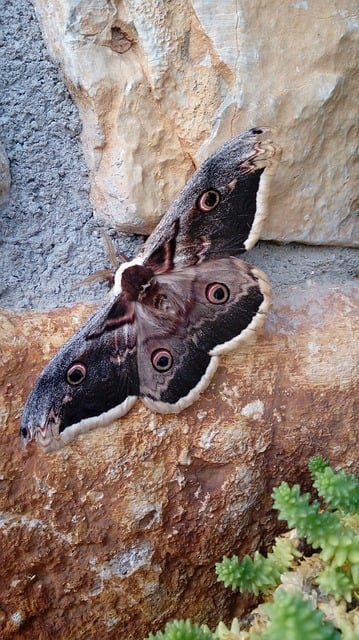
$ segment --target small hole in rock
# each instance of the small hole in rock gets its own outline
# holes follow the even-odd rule
[[[110,42],[111,49],[121,54],[124,53],[130,49],[133,43],[133,42],[129,35],[119,27],[113,27],[111,30],[111,44]]]

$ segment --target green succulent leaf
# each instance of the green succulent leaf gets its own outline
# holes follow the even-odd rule
[[[278,538],[272,552],[266,558],[256,550],[253,559],[248,555],[239,560],[237,556],[230,558],[224,557],[222,561],[216,564],[216,572],[218,577],[218,581],[223,581],[226,587],[231,586],[233,590],[238,589],[242,592],[251,592],[257,595],[261,592],[265,594],[279,584],[281,574],[288,570],[293,558],[301,555],[295,548],[289,539],[280,539]]]
[[[198,625],[197,623],[193,623],[188,619],[186,620],[175,620],[166,624],[164,632],[159,631],[154,635],[151,633],[145,640],[213,640],[214,636],[207,627]]]
[[[309,459],[308,464],[308,468],[312,477],[316,474],[323,472],[329,465],[329,463],[323,456],[319,455],[318,456],[314,456]]]
[[[340,510],[346,513],[359,513],[359,479],[352,474],[348,474],[343,470],[336,472],[329,465],[322,457],[313,457],[309,462],[309,468],[313,481],[313,485],[317,490],[319,495],[324,501],[328,508],[332,510]]]
[[[339,567],[334,567],[333,565],[329,565],[322,571],[318,574],[317,583],[324,593],[329,594],[334,596],[337,601],[343,598],[348,602],[352,602],[352,593],[354,586],[351,573]]]
[[[320,610],[315,610],[309,600],[305,600],[298,594],[292,594],[283,590],[279,589],[275,592],[273,602],[263,605],[263,608],[269,617],[269,623],[265,631],[259,635],[253,636],[253,640],[301,640],[305,639],[316,640],[339,640],[340,636],[339,632],[329,623],[323,622],[323,614]]]

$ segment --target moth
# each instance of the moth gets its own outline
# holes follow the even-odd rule
[[[265,198],[269,168],[273,163],[275,149],[265,129],[252,128],[229,141],[205,161],[188,181],[135,258],[122,264],[116,272],[112,289],[105,301],[44,368],[29,396],[22,417],[20,432],[23,442],[37,441],[45,451],[53,450],[92,428],[109,424],[128,412],[138,397],[152,410],[162,413],[178,413],[194,402],[208,385],[219,363],[219,357],[250,338],[263,323],[271,298],[270,286],[264,273],[238,257],[256,243],[266,211]]]

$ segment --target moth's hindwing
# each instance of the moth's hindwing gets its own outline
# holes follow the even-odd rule
[[[241,343],[252,339],[258,328],[262,325],[271,300],[271,291],[266,275],[239,259],[229,258],[215,260],[157,277],[157,288],[149,292],[137,311],[138,323],[137,337],[138,355],[141,366],[139,370],[140,395],[147,406],[164,413],[178,412],[192,403],[209,383],[218,364],[218,356],[235,348]],[[163,364],[156,362],[157,354],[163,354]]]

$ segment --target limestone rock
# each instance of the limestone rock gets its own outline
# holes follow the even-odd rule
[[[7,204],[9,199],[11,180],[9,162],[4,146],[0,143],[0,206]]]
[[[358,133],[357,120],[358,89],[356,1],[345,0],[338,5],[334,0],[300,1],[292,3],[225,0],[221,3],[198,0],[168,4],[160,0],[153,3],[99,0],[95,3],[73,0],[52,3],[47,0],[34,0],[49,49],[60,66],[83,119],[83,143],[92,178],[92,199],[98,215],[110,224],[123,230],[146,232],[152,228],[192,171],[215,148],[240,131],[251,126],[267,125],[275,128],[274,135],[283,150],[282,161],[274,180],[270,205],[271,213],[262,237],[283,241],[358,246],[359,236],[357,210],[358,175],[355,169],[355,151]]]
[[[81,306],[44,313],[1,313],[0,394],[1,445],[0,546],[2,551],[0,625],[2,639],[18,639],[79,637],[139,640],[174,616],[206,621],[213,626],[222,618],[228,619],[233,595],[215,580],[214,563],[224,555],[251,553],[256,547],[267,548],[279,526],[271,509],[271,488],[282,480],[307,483],[307,457],[322,452],[335,466],[359,473],[357,417],[358,377],[358,287],[352,279],[338,286],[324,286],[308,281],[306,288],[292,285],[277,293],[264,331],[254,346],[224,358],[209,388],[197,403],[178,416],[163,416],[149,412],[139,401],[131,412],[116,424],[87,434],[54,454],[43,455],[40,450],[22,450],[18,438],[19,420],[25,399],[36,375],[65,338],[70,336],[91,309]]]

